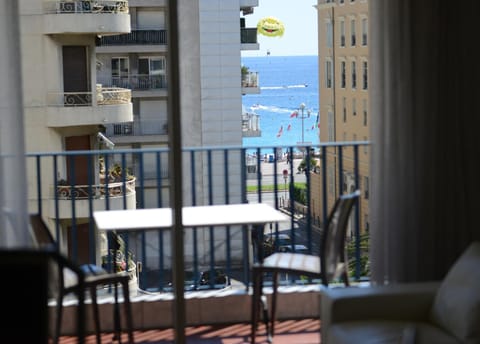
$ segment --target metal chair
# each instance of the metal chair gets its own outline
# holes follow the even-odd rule
[[[84,279],[84,274],[79,268],[71,264],[67,259],[50,248],[40,249],[28,248],[0,249],[0,267],[4,278],[0,284],[0,292],[3,296],[2,303],[3,320],[0,324],[0,343],[40,343],[45,344],[49,343],[49,330],[48,292],[52,266],[58,266],[64,268],[68,268],[76,275],[79,285],[83,285]],[[77,296],[81,301],[77,310],[76,332],[79,343],[85,343],[84,312],[83,294]]]
[[[115,302],[114,307],[114,339],[121,341],[121,330],[119,309],[118,296],[118,286],[121,285],[123,291],[125,315],[129,343],[134,343],[132,314],[129,291],[129,278],[128,273],[103,273],[95,275],[86,275],[82,284],[76,283],[68,283],[65,274],[69,273],[71,269],[64,269],[59,267],[55,276],[59,279],[54,282],[59,287],[56,291],[57,303],[57,309],[55,331],[54,342],[58,343],[59,338],[63,312],[63,301],[66,296],[72,293],[79,295],[84,295],[86,291],[89,291],[92,301],[96,337],[97,343],[101,344],[101,334],[99,313],[97,299],[97,288],[109,285],[113,286]],[[36,242],[42,247],[54,247],[55,241],[50,231],[39,214],[32,214],[30,217],[30,223]],[[78,300],[80,305],[84,302],[84,298]]]
[[[273,338],[279,273],[286,273],[302,275],[313,278],[320,278],[323,285],[327,286],[332,280],[341,277],[345,285],[349,286],[347,258],[345,252],[345,240],[349,217],[354,205],[359,200],[360,190],[352,193],[340,196],[336,201],[321,236],[320,251],[319,255],[284,252],[277,252],[254,264],[252,269],[253,291],[251,314],[251,343],[254,344],[260,311],[260,307],[263,306],[263,312],[269,343]],[[267,303],[263,295],[263,273],[272,273],[273,288],[270,317],[268,313]]]

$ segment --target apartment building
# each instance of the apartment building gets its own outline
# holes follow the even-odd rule
[[[369,126],[368,57],[368,0],[319,0],[317,4],[318,22],[318,44],[320,131],[320,142],[369,141]],[[370,161],[368,146],[364,146],[358,150],[359,166],[358,185],[355,180],[353,161],[354,153],[353,149],[346,149],[341,152],[337,150],[327,150],[326,169],[327,209],[331,208],[336,197],[344,191],[351,191],[356,185],[362,191],[362,195],[359,220],[361,232],[369,229],[368,206],[370,179],[369,165]],[[312,175],[312,182],[317,186],[312,188],[312,203],[316,216],[323,216],[323,201],[320,197],[323,187],[321,175]]]
[[[245,28],[244,15],[252,14],[259,0],[230,0],[226,1],[190,1],[180,2],[180,56],[182,124],[182,145],[186,147],[242,146],[242,135],[246,132],[251,135],[251,128],[259,125],[242,112],[242,94],[259,91],[257,74],[252,72],[244,74],[241,67],[241,50],[258,49],[256,28]],[[96,42],[97,87],[124,87],[132,90],[133,118],[131,122],[105,122],[105,134],[115,145],[115,149],[136,149],[165,148],[165,154],[144,154],[140,157],[129,155],[127,164],[137,178],[142,180],[142,187],[137,194],[137,208],[148,208],[169,205],[169,176],[176,172],[168,170],[168,127],[167,104],[169,95],[168,80],[168,0],[129,0],[131,33],[114,36],[98,35]],[[239,203],[243,201],[245,191],[240,178],[243,167],[239,165],[240,159],[232,155],[225,160],[223,152],[219,151],[209,156],[199,152],[195,157],[184,158],[183,164],[184,204],[189,205]],[[153,243],[147,260],[149,266],[157,265],[160,252],[170,253],[168,233],[161,248]],[[187,246],[195,240],[199,254],[207,259],[210,249],[208,235],[199,234],[197,239],[187,238]],[[210,179],[226,180],[224,164],[228,164],[228,186],[217,182],[213,188]],[[237,246],[237,257],[242,257],[240,235],[232,243],[234,251]],[[192,258],[193,248],[189,245],[186,249],[187,264]],[[225,238],[216,236],[215,241],[221,243]],[[225,199],[225,189],[229,189],[228,200]],[[161,180],[156,175],[160,166]],[[217,246],[221,256],[225,250]]]
[[[109,209],[135,208],[135,180],[116,185],[121,194],[114,195],[113,182],[107,191],[103,183],[101,161],[99,157],[93,161],[82,155],[67,155],[72,152],[107,149],[103,126],[107,123],[132,122],[133,116],[130,89],[111,85],[105,87],[97,85],[98,62],[95,53],[98,36],[114,35],[131,32],[128,1],[102,1],[101,4],[88,1],[36,0],[20,0],[18,4],[20,16],[21,66],[23,77],[23,97],[25,144],[27,153],[62,152],[67,153],[56,161],[42,159],[40,169],[35,163],[35,159],[28,159],[27,169],[29,212],[40,212],[60,241],[61,249],[73,255],[81,263],[88,262],[99,253],[91,251],[97,242],[93,234],[93,225],[89,218],[89,199],[93,200],[93,208],[97,210],[106,209],[105,193],[109,193]],[[78,250],[71,250],[74,241],[79,243]],[[41,178],[38,186],[36,179]],[[91,184],[91,189],[84,186]]]

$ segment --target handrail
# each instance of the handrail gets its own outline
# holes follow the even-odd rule
[[[107,194],[111,197],[127,195],[135,192],[135,183],[136,179],[134,178],[125,182],[125,189],[123,182],[114,182],[106,184],[84,185],[59,185],[55,186],[58,199],[89,199],[90,197],[97,198],[102,198]]]
[[[87,0],[62,0],[60,1],[50,1],[45,4],[44,10],[46,13],[69,14],[73,14],[94,13],[98,14],[113,13],[120,13],[129,14],[128,0],[101,0],[97,1]]]

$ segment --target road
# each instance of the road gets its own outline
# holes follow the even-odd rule
[[[283,171],[287,169],[288,173],[287,182],[290,182],[293,170],[293,176],[294,182],[306,182],[306,177],[304,173],[298,173],[297,169],[302,159],[294,159],[293,164],[287,164],[286,161],[277,161],[277,172],[276,181],[279,185],[285,183],[285,180],[283,176]],[[273,185],[275,182],[274,174],[275,170],[275,163],[261,162],[261,181],[262,185]],[[258,184],[258,182],[256,178],[252,179],[247,179],[247,186],[254,186]]]

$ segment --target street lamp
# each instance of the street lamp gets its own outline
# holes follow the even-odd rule
[[[305,114],[305,110],[306,106],[305,103],[301,103],[298,110],[295,110],[295,116],[296,118],[300,118],[302,121],[302,134],[301,132],[302,138],[301,142],[302,146],[305,142],[304,139],[304,119],[309,118],[311,113],[312,112],[308,109]]]

